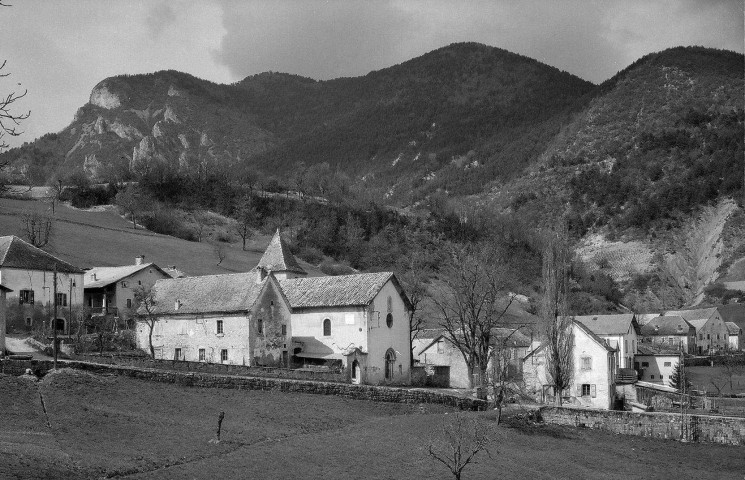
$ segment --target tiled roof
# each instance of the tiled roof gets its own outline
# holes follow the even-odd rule
[[[156,305],[152,313],[161,314],[187,314],[241,312],[250,310],[256,302],[263,287],[270,277],[266,277],[261,283],[256,283],[256,273],[246,273],[200,276],[172,279],[161,279],[154,284]],[[175,309],[177,300],[179,304],[179,309]]]
[[[647,323],[651,320],[661,315],[662,314],[656,313],[648,313],[638,314],[637,312],[636,317],[637,323],[641,326],[645,325]]]
[[[90,269],[85,273],[84,280],[84,288],[101,288],[124,279],[146,268],[155,268],[166,275],[168,274],[153,263],[112,267],[95,267]]]
[[[691,325],[682,316],[660,316],[654,318],[641,327],[641,336],[688,336]]]
[[[732,322],[725,322],[728,332],[729,335],[739,335],[741,329],[736,323]]]
[[[628,333],[632,325],[632,321],[634,318],[634,314],[613,314],[609,315],[594,315],[576,316],[575,320],[580,322],[588,328],[594,333],[598,335],[622,335]]]
[[[57,271],[63,273],[84,273],[81,269],[55,257],[52,255],[24,241],[16,236],[2,236],[0,239],[0,266],[4,267],[33,270],[53,271],[56,265]]]
[[[500,342],[506,338],[507,338],[507,347],[530,347],[531,343],[531,338],[523,333],[522,331],[511,328],[498,327],[493,329],[492,328],[493,339],[493,343]]]
[[[279,229],[278,229],[268,245],[257,266],[275,272],[288,271],[303,274],[308,274],[298,263],[281,237]]]
[[[341,306],[365,306],[371,302],[386,282],[395,277],[391,272],[380,272],[337,276],[302,278],[286,279],[279,282],[292,308],[328,307]]]
[[[590,337],[603,347],[610,352],[616,352],[615,348],[610,347],[610,345],[603,339],[596,334],[582,323],[576,320],[574,323],[576,325]]]
[[[693,320],[707,320],[717,312],[717,310],[714,306],[709,308],[696,309],[678,310],[665,311],[665,316],[678,316],[683,317],[686,321],[690,322]]]

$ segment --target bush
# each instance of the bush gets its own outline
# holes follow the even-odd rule
[[[345,263],[336,263],[329,259],[325,259],[319,266],[320,270],[324,273],[328,275],[334,276],[341,275],[345,275],[357,273],[352,267]]]
[[[302,247],[298,253],[298,255],[300,258],[313,265],[317,265],[324,260],[324,256],[320,249],[310,246]]]

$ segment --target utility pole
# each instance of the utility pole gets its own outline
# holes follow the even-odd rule
[[[54,267],[53,279],[54,285],[53,292],[53,317],[52,321],[53,329],[53,350],[54,354],[53,367],[55,371],[57,369],[58,349],[57,326],[57,265],[55,262]]]

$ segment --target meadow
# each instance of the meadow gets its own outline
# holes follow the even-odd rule
[[[307,394],[192,388],[119,377],[94,375],[65,369],[47,375],[39,382],[0,374],[0,463],[0,478],[139,478],[143,479],[220,478],[228,479],[343,478],[370,479],[451,478],[448,471],[428,457],[427,445],[457,413],[442,406],[390,404]],[[518,423],[496,425],[494,412],[463,413],[483,424],[490,438],[489,451],[464,470],[464,479],[525,478],[537,479],[576,478],[602,479],[659,478],[742,479],[745,463],[741,448],[719,445],[693,444],[616,435],[597,431]],[[225,411],[221,442],[212,444],[220,411]]]
[[[148,231],[139,226],[135,229],[132,223],[120,216],[113,205],[87,210],[76,209],[63,204],[57,204],[55,211],[54,233],[50,244],[43,249],[61,259],[81,268],[97,266],[133,265],[136,255],[145,255],[146,262],[154,262],[160,266],[175,266],[189,276],[250,271],[257,263],[270,239],[269,235],[257,235],[248,242],[246,251],[242,250],[240,243],[222,243],[226,257],[219,263],[212,244],[205,242],[193,242]],[[17,235],[22,237],[21,214],[31,211],[47,213],[49,206],[41,201],[0,198],[0,235]],[[319,275],[320,271],[315,267],[302,263],[310,275]]]

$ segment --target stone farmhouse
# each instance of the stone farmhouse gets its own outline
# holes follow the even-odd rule
[[[468,367],[461,351],[441,332],[437,337],[430,339],[427,344],[417,352],[418,365],[423,366],[434,378],[437,386],[453,388],[470,388]],[[507,362],[508,378],[516,380],[522,376],[522,360],[528,353],[531,343],[531,339],[518,330],[507,328],[495,328],[493,331],[492,344],[504,354],[500,357]],[[488,367],[491,372],[493,358]]]
[[[133,265],[109,267],[94,267],[86,271],[84,278],[84,303],[92,316],[111,316],[117,320],[116,324],[126,327],[134,326],[129,322],[136,315],[134,294],[138,287],[151,288],[157,280],[171,278],[168,273],[153,263],[144,263],[144,256],[137,256]]]
[[[623,368],[630,369],[634,368],[634,357],[636,354],[640,328],[636,320],[636,314],[598,315],[576,316],[575,320],[581,323],[605,341],[618,352],[619,356],[618,361],[619,368]]]
[[[731,303],[724,305],[719,305],[716,307],[722,318],[731,330],[734,332],[734,328],[727,324],[732,323],[739,327],[739,335],[737,339],[733,341],[732,337],[733,333],[729,333],[730,348],[733,348],[734,341],[736,341],[738,346],[734,350],[745,350],[745,337],[743,336],[745,331],[745,303]]]
[[[698,355],[715,353],[726,348],[728,341],[728,331],[725,322],[716,307],[686,310],[669,311],[665,312],[665,316],[678,316],[683,318],[696,329],[696,352]]]
[[[213,362],[254,366],[341,366],[355,383],[408,383],[410,378],[409,302],[395,275],[389,272],[325,277],[306,278],[307,273],[300,267],[277,231],[253,272],[246,273],[160,280],[153,285],[155,308],[148,312],[141,306],[137,331],[138,345],[147,351],[149,329],[146,318],[154,319],[153,343],[156,348],[156,358]]]
[[[729,350],[736,351],[741,350],[743,343],[742,344],[743,336],[743,330],[736,323],[732,322],[724,322],[728,330],[728,343],[727,347]]]
[[[640,328],[641,338],[640,342],[644,343],[663,344],[675,349],[682,349],[685,353],[694,354],[696,350],[696,329],[681,316],[667,315],[669,316],[658,316],[649,320]]]
[[[527,392],[543,403],[552,403],[556,394],[561,394],[565,402],[575,406],[603,409],[611,409],[616,395],[617,351],[581,322],[575,320],[572,324],[574,344],[572,351],[573,374],[570,388],[563,392],[556,392],[546,370],[546,345],[542,344],[523,357],[523,378]]]
[[[15,236],[1,236],[0,241],[0,284],[11,290],[7,296],[9,308],[7,329],[12,330],[30,330],[35,322],[42,322],[48,317],[40,313],[40,307],[48,307],[54,304],[54,272],[56,267],[57,275],[57,329],[64,333],[68,333],[70,323],[69,318],[71,308],[83,306],[83,270],[55,257]]]

